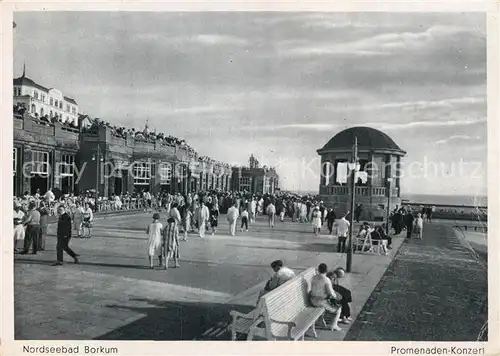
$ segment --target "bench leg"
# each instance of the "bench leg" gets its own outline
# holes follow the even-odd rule
[[[314,322],[311,328],[311,330],[313,334],[314,338],[315,338],[319,337],[317,335],[315,323]]]
[[[322,323],[324,327],[327,327],[327,324],[325,318],[325,314],[323,314],[321,318]]]

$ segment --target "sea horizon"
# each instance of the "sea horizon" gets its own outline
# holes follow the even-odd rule
[[[480,206],[488,206],[488,199],[486,195],[456,195],[448,194],[450,195],[442,194],[411,194],[407,193],[402,195],[400,199],[407,200],[412,203],[416,203],[438,205],[447,205]],[[301,195],[318,195],[318,191],[310,190],[309,191],[305,190],[286,190],[286,191],[295,193]]]

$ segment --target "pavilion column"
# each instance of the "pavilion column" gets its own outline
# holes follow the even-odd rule
[[[396,179],[397,197],[399,198],[401,197],[400,188],[400,174],[398,174]],[[398,170],[400,169],[401,159],[401,158],[399,155],[397,158],[397,164]]]
[[[30,185],[30,180],[32,156],[32,147],[28,145],[23,146],[22,155],[23,159],[21,161],[22,165],[21,174],[21,190],[20,194],[23,195],[26,190],[30,193],[31,186]]]

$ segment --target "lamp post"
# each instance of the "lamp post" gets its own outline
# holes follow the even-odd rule
[[[100,162],[103,162],[104,159],[101,155],[100,147],[101,146],[97,145],[96,154],[93,154],[92,159],[92,161],[96,161],[96,180],[95,199],[95,204],[96,210],[97,210],[98,203],[97,205],[98,200],[98,196],[100,179],[100,171],[99,173],[100,167]]]
[[[387,209],[386,228],[386,233],[388,236],[389,232],[389,226],[390,210],[390,206],[391,190],[391,186],[392,178],[387,178]]]
[[[346,272],[350,273],[352,268],[353,248],[352,244],[353,242],[353,227],[354,221],[355,199],[356,173],[358,164],[357,149],[357,136],[354,139],[352,163],[351,164],[351,198],[350,221],[349,238],[347,251],[346,266]]]

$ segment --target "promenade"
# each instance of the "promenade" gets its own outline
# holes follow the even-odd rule
[[[333,269],[338,266],[345,267],[345,255],[336,253],[336,239],[325,235],[314,237],[310,224],[277,223],[274,229],[268,227],[261,217],[249,232],[238,232],[234,238],[226,233],[228,227],[225,216],[221,216],[218,235],[208,235],[203,239],[191,234],[187,242],[180,242],[181,268],[150,271],[147,260],[145,226],[151,221],[151,215],[141,212],[130,215],[103,216],[95,222],[92,239],[72,239],[70,246],[79,254],[81,263],[77,265],[65,254],[66,263],[61,267],[50,266],[55,259],[55,246],[54,225],[50,226],[47,241],[47,250],[36,255],[16,255],[15,260],[15,339],[107,339],[132,340],[229,340],[230,336],[226,329],[230,320],[229,311],[233,309],[246,312],[254,306],[259,291],[272,274],[269,264],[273,260],[282,259],[286,265],[298,272],[323,262]],[[393,240],[394,248],[389,256],[354,255],[353,271],[342,283],[353,290],[353,316],[356,317],[383,275],[404,239],[400,237]],[[342,324],[343,332],[318,331],[319,340],[343,340],[349,327]]]
[[[476,341],[480,330],[487,319],[487,267],[484,262],[452,227],[452,223],[434,222],[424,226],[423,240],[410,239],[405,241],[378,285],[361,312],[345,340],[371,341]]]

